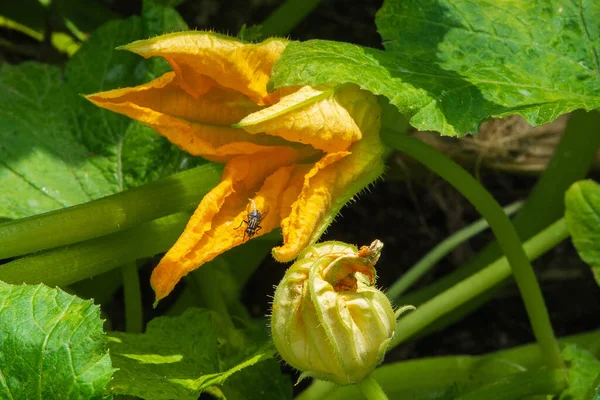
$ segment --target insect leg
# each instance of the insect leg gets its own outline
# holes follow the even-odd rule
[[[244,220],[242,220],[242,221],[238,227],[237,227],[233,229],[239,229],[244,222],[247,224],[248,224],[248,221]]]

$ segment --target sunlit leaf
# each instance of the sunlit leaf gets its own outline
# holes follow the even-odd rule
[[[16,219],[82,203],[137,186],[195,164],[188,155],[144,125],[94,106],[78,95],[140,83],[152,77],[145,60],[128,52],[115,52],[114,47],[141,38],[144,34],[141,19],[133,18],[128,20],[110,22],[95,32],[68,63],[64,77],[57,67],[36,63],[25,63],[17,66],[3,65],[0,69],[0,186],[4,189],[0,200],[0,218]]]
[[[114,365],[119,368],[113,380],[113,391],[118,394],[134,395],[148,400],[175,399],[197,399],[200,393],[216,385],[231,400],[240,399],[285,399],[291,397],[289,381],[282,376],[275,361],[270,359],[274,356],[274,350],[268,346],[256,349],[254,344],[244,349],[234,348],[232,343],[218,333],[213,321],[216,317],[206,310],[192,309],[177,317],[159,317],[150,322],[144,334],[111,333],[110,347]],[[239,386],[240,380],[236,379],[236,385],[228,385],[226,381],[241,372],[244,374],[244,384]]]
[[[92,301],[83,300],[68,294],[59,289],[51,289],[43,285],[31,286],[27,285],[15,286],[0,282],[0,399],[11,399],[43,400],[50,399],[102,399],[111,398],[106,389],[114,370],[106,346],[106,338],[103,331],[99,307],[94,305]]]
[[[522,115],[530,124],[539,125],[551,121],[560,115],[581,108],[588,110],[600,107],[600,3],[592,0],[573,2],[531,0],[518,2],[484,2],[437,0],[387,0],[377,15],[377,25],[384,41],[385,51],[345,43],[314,40],[302,43],[292,42],[275,66],[271,84],[275,87],[291,85],[353,82],[376,94],[384,95],[409,118],[410,124],[421,130],[437,131],[444,135],[462,135],[468,132],[477,133],[479,123],[486,119],[514,114]]]

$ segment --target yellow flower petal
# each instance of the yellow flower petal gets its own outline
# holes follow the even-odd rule
[[[251,133],[260,133],[264,132],[270,135],[278,136],[290,141],[304,143],[326,152],[336,152],[348,149],[351,144],[361,139],[362,135],[360,127],[363,123],[363,119],[368,119],[372,110],[378,108],[377,99],[369,92],[361,90],[358,86],[349,84],[326,87],[314,87],[306,86],[288,95],[282,97],[278,103],[249,115],[233,126],[242,128]]]
[[[245,227],[242,221],[247,220],[249,199],[253,199],[257,209],[262,213],[264,218],[260,224],[262,228],[255,236],[260,236],[276,228],[280,220],[279,210],[282,196],[293,171],[293,164],[302,157],[301,153],[289,148],[275,148],[252,156],[240,156],[230,161],[225,168],[221,183],[205,196],[180,237],[152,273],[151,284],[156,294],[157,301],[168,295],[183,276],[227,250],[243,243]]]
[[[128,116],[149,126],[192,155],[199,155],[213,161],[223,162],[240,155],[251,154],[264,150],[268,145],[284,145],[285,141],[265,135],[250,135],[242,130],[228,127],[250,112],[260,109],[248,97],[242,94],[223,89],[217,86],[210,87],[202,97],[196,98],[190,95],[179,86],[180,81],[173,72],[169,72],[149,83],[131,88],[118,89],[89,95],[87,99],[99,106]]]
[[[352,145],[349,152],[343,152],[327,154],[307,173],[301,182],[297,176],[293,177],[284,195],[282,206],[282,220],[281,224],[284,241],[283,245],[273,249],[273,256],[279,261],[284,262],[292,260],[307,246],[316,242],[344,204],[350,200],[355,194],[381,175],[384,169],[382,157],[384,149],[379,137],[380,119],[380,106],[370,109],[369,117],[362,120],[363,139]],[[297,199],[290,206],[288,202],[293,198]]]
[[[136,53],[146,58],[157,56],[164,57],[169,63],[183,83],[183,89],[195,97],[203,93],[195,88],[198,84],[205,85],[207,80],[203,77],[209,77],[222,87],[243,93],[256,103],[262,105],[274,102],[272,96],[267,92],[266,87],[273,65],[283,52],[288,42],[287,40],[273,38],[257,44],[248,44],[232,38],[210,32],[196,31],[187,31],[168,34],[145,40],[136,41],[120,48]]]

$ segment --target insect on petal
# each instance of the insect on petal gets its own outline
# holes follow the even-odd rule
[[[255,236],[259,236],[276,228],[280,221],[279,211],[282,194],[286,187],[293,171],[293,163],[301,157],[301,153],[289,148],[280,148],[263,152],[256,156],[240,156],[230,161],[227,165],[220,184],[205,196],[192,217],[183,233],[152,273],[151,284],[156,294],[157,301],[169,294],[180,279],[184,276],[225,251],[244,242],[244,225],[240,223],[247,218],[247,205],[251,197],[259,211],[269,207],[270,211],[260,223],[262,228]]]

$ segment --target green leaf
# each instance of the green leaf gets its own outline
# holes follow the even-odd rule
[[[565,216],[568,229],[574,245],[582,259],[591,266],[597,283],[600,285],[600,185],[593,181],[589,180],[585,180],[574,183],[566,193],[565,198],[566,211]]]
[[[568,344],[563,351],[564,360],[569,364],[567,379],[569,387],[560,395],[560,400],[587,400],[592,398],[598,389],[598,380],[600,377],[600,361],[591,353],[573,344]]]
[[[476,133],[480,122],[490,118],[518,114],[534,126],[549,122],[560,115],[581,108],[588,110],[600,107],[600,3],[593,0],[570,2],[532,0],[520,2],[474,2],[466,0],[387,0],[377,15],[377,24],[384,41],[386,52],[345,43],[314,40],[302,43],[291,42],[275,66],[271,84],[274,88],[292,85],[317,85],[329,82],[352,82],[376,94],[385,96],[408,118],[411,125],[421,130],[437,131],[444,135],[462,135],[468,132]]]
[[[147,62],[141,57],[125,52],[115,52],[115,47],[143,37],[142,21],[139,17],[123,21],[112,21],[97,30],[68,63],[64,79],[58,68],[35,63],[27,63],[16,66],[4,65],[0,70],[0,186],[5,194],[0,199],[0,218],[20,218],[86,202],[128,189],[198,164],[200,159],[190,157],[146,126],[122,116],[96,107],[77,95],[139,84],[152,77]]]
[[[26,285],[14,286],[0,282],[0,399],[103,399],[112,397],[105,394],[105,388],[110,380],[114,370],[106,347],[106,338],[103,332],[99,309],[92,301],[86,301],[70,295],[59,289],[51,289],[43,285],[30,286]]]
[[[177,317],[159,317],[149,323],[145,334],[112,333],[109,342],[114,365],[120,370],[115,373],[113,384],[113,392],[141,397],[149,400],[174,399],[197,399],[200,393],[216,385],[225,385],[216,391],[228,394],[228,400],[243,399],[282,399],[291,398],[291,387],[281,375],[274,360],[269,364],[263,363],[274,356],[274,351],[269,345],[256,350],[256,345],[249,341],[244,349],[234,348],[217,331],[212,320],[219,317],[206,310],[200,309],[191,309]],[[241,382],[237,378],[234,385],[228,385],[228,379],[237,376],[243,370],[246,378]],[[240,397],[236,397],[239,388],[245,388]],[[263,379],[268,374],[269,379]]]

